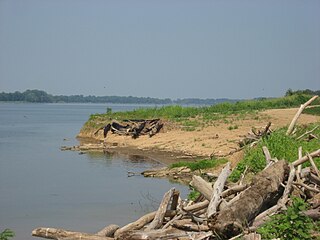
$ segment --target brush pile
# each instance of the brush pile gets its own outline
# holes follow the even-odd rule
[[[163,122],[159,119],[143,120],[139,120],[133,119],[135,120],[123,120],[122,124],[116,121],[113,121],[105,126],[98,129],[94,134],[94,136],[98,134],[100,130],[103,130],[104,138],[106,138],[109,131],[114,134],[129,136],[133,138],[137,138],[141,135],[149,135],[150,138],[160,131],[163,126]]]
[[[202,194],[194,201],[181,200],[178,191],[173,188],[165,193],[157,211],[149,213],[136,221],[125,226],[110,225],[95,234],[83,233],[51,228],[38,228],[32,231],[32,236],[54,239],[90,239],[94,240],[135,239],[231,239],[243,235],[252,239],[259,239],[259,235],[253,232],[272,215],[286,208],[290,201],[289,195],[298,195],[312,203],[312,209],[303,213],[316,220],[320,219],[320,173],[312,158],[320,157],[320,149],[301,157],[292,163],[288,163],[284,160],[279,161],[273,160],[266,154],[267,167],[256,175],[251,184],[226,185],[226,181],[231,172],[229,163],[224,167],[216,180],[213,184],[195,175],[190,185]],[[301,168],[302,164],[309,161],[312,167]]]

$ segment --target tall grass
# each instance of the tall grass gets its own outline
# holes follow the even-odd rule
[[[162,119],[180,122],[184,125],[187,125],[187,120],[193,119],[197,121],[204,121],[208,122],[219,119],[222,119],[231,114],[254,113],[254,111],[276,108],[281,108],[296,107],[305,102],[310,98],[310,95],[299,95],[295,95],[279,98],[265,99],[249,100],[239,101],[235,103],[226,102],[210,106],[198,107],[184,107],[176,105],[148,108],[139,108],[132,111],[120,112],[113,112],[109,110],[106,114],[92,114],[85,127],[100,127],[112,119],[118,120],[129,119],[143,119],[160,118]]]
[[[311,152],[320,148],[320,142],[317,138],[311,141],[307,141],[303,139],[299,140],[296,140],[297,136],[299,136],[305,132],[314,128],[316,124],[312,124],[307,126],[300,126],[295,136],[286,136],[286,128],[284,128],[274,131],[271,135],[264,138],[258,143],[256,147],[246,149],[244,158],[239,163],[230,176],[230,181],[237,181],[240,177],[242,173],[247,166],[250,172],[256,173],[260,171],[264,168],[266,164],[265,157],[262,150],[262,147],[265,146],[268,148],[272,157],[275,157],[280,160],[284,159],[290,162],[292,162],[298,159],[298,149],[301,145],[304,154],[307,152]],[[313,133],[320,137],[320,129],[318,129]],[[320,166],[320,159],[315,159],[316,164]]]

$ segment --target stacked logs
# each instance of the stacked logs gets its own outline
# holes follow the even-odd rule
[[[243,235],[244,239],[254,236],[259,240],[259,235],[253,232],[272,215],[286,208],[290,201],[290,194],[302,196],[312,204],[312,209],[303,213],[315,219],[320,219],[320,173],[312,158],[320,157],[320,149],[304,156],[299,148],[299,158],[292,163],[281,160],[272,159],[266,147],[265,150],[267,167],[255,176],[250,184],[226,184],[230,172],[230,162],[223,168],[217,179],[213,184],[198,176],[194,176],[190,184],[202,194],[194,201],[181,200],[178,190],[173,188],[166,192],[157,211],[149,213],[134,222],[122,227],[112,224],[95,234],[83,233],[51,228],[38,228],[32,231],[33,236],[54,239],[80,239],[105,240],[132,239],[136,240],[143,239],[213,239],[217,237],[221,239],[231,239]],[[312,165],[303,169],[300,165],[308,161]]]

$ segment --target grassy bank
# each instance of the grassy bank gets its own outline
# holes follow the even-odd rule
[[[245,155],[243,159],[239,162],[237,166],[233,171],[230,177],[230,180],[234,181],[238,180],[245,169],[248,168],[248,172],[256,173],[260,171],[264,168],[266,164],[265,157],[262,150],[262,147],[265,146],[269,149],[271,156],[280,160],[284,159],[290,162],[292,162],[298,159],[298,148],[301,146],[303,150],[303,155],[319,149],[320,143],[320,139],[314,139],[308,142],[304,137],[298,140],[296,139],[304,133],[313,129],[320,124],[319,122],[314,124],[304,125],[298,127],[297,131],[294,135],[290,136],[286,136],[286,132],[287,128],[282,128],[275,131],[269,136],[265,137],[259,141],[257,145],[253,148],[247,148],[245,151]],[[317,136],[320,136],[320,126],[312,132]],[[320,159],[316,158],[315,160],[316,164],[320,167]]]
[[[210,106],[196,107],[168,106],[149,108],[140,108],[132,111],[120,112],[113,112],[109,108],[105,114],[92,114],[81,131],[87,131],[101,127],[112,120],[135,119],[146,119],[159,118],[179,123],[182,126],[187,130],[194,130],[198,127],[201,127],[212,124],[214,121],[224,119],[228,121],[227,117],[232,116],[238,119],[244,118],[249,115],[252,118],[259,118],[258,111],[269,109],[297,107],[301,104],[307,101],[310,97],[310,95],[297,94],[295,95],[279,98],[250,100],[241,101],[234,103],[230,103],[228,102]],[[313,104],[320,104],[319,99]]]

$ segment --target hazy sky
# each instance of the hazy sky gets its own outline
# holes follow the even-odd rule
[[[170,98],[250,98],[262,96],[282,96],[288,88],[297,89],[320,89],[320,0],[314,0],[218,0],[113,0],[0,0],[0,92],[23,91],[27,89],[40,89],[52,94],[65,94],[143,96]]]

